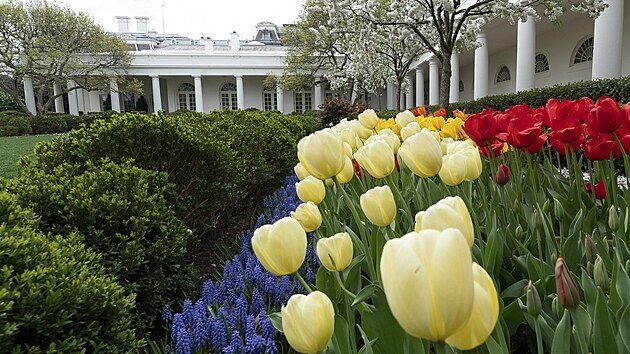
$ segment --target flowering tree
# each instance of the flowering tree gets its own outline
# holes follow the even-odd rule
[[[451,67],[451,54],[465,48],[476,48],[476,36],[482,29],[483,25],[499,17],[507,19],[512,24],[531,16],[540,19],[536,7],[544,7],[544,15],[556,23],[567,10],[589,14],[592,18],[596,18],[606,7],[604,0],[525,0],[521,1],[507,0],[417,0],[329,0],[329,14],[345,18],[357,17],[378,26],[393,27],[398,28],[402,26],[410,30],[427,49],[434,54],[441,65],[440,106],[446,106],[449,102]]]

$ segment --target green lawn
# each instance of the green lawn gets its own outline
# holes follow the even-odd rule
[[[49,141],[55,136],[51,134],[49,135],[32,135],[13,137],[0,137],[0,177],[11,178],[17,174],[17,161],[24,155],[33,155],[33,149],[37,142],[44,141]]]

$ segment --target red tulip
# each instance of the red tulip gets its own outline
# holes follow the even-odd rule
[[[542,125],[546,127],[550,127],[550,119],[548,113],[548,111],[544,108],[546,107],[538,107],[534,112],[534,117],[536,121],[541,123]]]
[[[395,154],[394,157],[395,165],[397,172],[400,172],[400,168],[397,156],[397,154]]]
[[[416,117],[421,116],[425,116],[426,114],[426,110],[424,106],[420,106],[413,109],[411,111]]]
[[[355,159],[352,159],[352,162],[355,170],[356,176],[357,176],[359,180],[362,180],[362,176],[360,167],[358,163]]]
[[[535,122],[534,116],[528,113],[527,114],[515,117],[510,121],[508,128],[509,135],[508,138],[508,142],[513,146],[517,148],[525,148],[535,143],[540,135],[542,131],[540,124]]]
[[[497,131],[497,119],[495,116],[495,111],[484,110],[482,112],[470,115],[464,124],[463,129],[467,134],[477,145],[482,147],[488,145],[488,142],[495,140],[495,135]]]
[[[583,140],[582,136],[577,140],[570,143],[564,143],[556,138],[553,134],[549,134],[549,138],[550,144],[560,155],[564,156],[566,153],[568,148],[569,153],[573,153],[577,152],[582,144]]]
[[[504,185],[509,181],[510,175],[509,169],[507,165],[503,164],[499,165],[497,170],[495,174],[495,183],[498,185]]]
[[[491,147],[485,146],[481,146],[479,147],[480,153],[484,156],[488,158],[493,157],[497,157],[501,155],[504,145],[504,143],[500,141],[496,141],[489,146]],[[489,151],[491,150],[492,152]]]
[[[584,145],[584,155],[587,159],[592,161],[599,160],[606,160],[610,158],[616,158],[620,156],[621,152],[619,147],[610,134],[598,134],[594,135],[589,135]]]
[[[555,274],[556,290],[559,302],[565,308],[575,308],[580,302],[580,297],[578,289],[565,262],[564,263],[563,257],[559,256],[556,262],[555,269]]]
[[[565,101],[558,105],[553,118],[550,114],[551,119],[550,121],[553,137],[564,143],[571,143],[579,139],[582,133],[582,129],[581,122],[578,111],[579,111],[579,105],[574,101]]]
[[[537,140],[532,144],[528,146],[524,149],[522,150],[525,151],[525,150],[530,154],[535,154],[539,152],[542,148],[545,143],[548,139],[548,135],[544,134],[539,136],[538,136]]]
[[[560,103],[557,99],[553,98],[552,98],[547,101],[545,108],[549,120],[551,120],[555,119],[556,113],[556,111]]]
[[[600,180],[594,187],[594,192],[596,199],[604,199],[606,196],[606,191],[605,186],[603,180]],[[589,194],[593,193],[593,185],[589,182],[587,183],[586,184],[586,190]]]
[[[623,116],[620,108],[617,102],[612,97],[600,97],[597,101],[596,105],[591,109],[586,119],[589,128],[598,133],[609,134],[620,128],[623,122]]]
[[[510,122],[513,118],[515,116],[512,116],[508,114],[497,114],[496,116],[495,114],[497,121],[497,133],[501,133],[503,132],[507,133]]]
[[[446,111],[443,107],[433,113],[432,115],[435,117],[439,117],[438,116],[442,117],[446,117],[447,112]]]
[[[588,97],[584,97],[580,99],[575,101],[574,101],[576,105],[576,113],[582,122],[585,122],[591,109],[594,107],[593,101]]]

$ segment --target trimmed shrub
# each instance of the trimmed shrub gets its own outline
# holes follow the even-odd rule
[[[17,117],[26,118],[27,116],[26,114],[20,111],[10,110],[6,111],[0,111],[0,126],[4,126],[8,125],[9,120],[10,120]]]
[[[19,107],[12,97],[8,94],[4,92],[0,91],[0,112],[5,111],[16,110],[20,109]]]
[[[31,125],[28,117],[19,117],[17,116],[10,119],[9,120],[7,125],[10,126],[15,126],[17,129],[17,135],[25,135],[31,133]]]
[[[67,128],[67,131],[69,131],[82,128],[82,125],[86,124],[86,122],[85,115],[78,116],[74,115],[59,115],[65,120]]]
[[[36,115],[31,118],[31,126],[33,134],[42,134],[63,133],[68,131],[68,126],[63,116],[59,115]]]
[[[19,135],[19,128],[15,126],[0,126],[0,136],[15,136]]]
[[[135,339],[135,332],[130,326],[129,312],[134,306],[133,295],[125,295],[122,287],[103,273],[103,269],[98,265],[99,257],[90,250],[86,250],[76,235],[72,234],[65,237],[47,236],[36,230],[35,216],[32,212],[21,209],[7,193],[0,193],[0,352],[7,353],[53,353],[76,353],[80,352],[99,353],[124,353],[137,352],[143,343]]]
[[[165,174],[142,170],[127,163],[117,164],[110,161],[88,162],[82,165],[63,163],[46,172],[33,164],[24,164],[16,178],[8,182],[7,189],[16,195],[18,202],[33,209],[40,219],[40,230],[66,236],[79,232],[85,244],[101,255],[100,262],[109,273],[115,275],[127,294],[136,294],[135,325],[142,333],[151,329],[164,304],[184,298],[194,283],[194,270],[186,261],[187,247],[190,235],[185,226],[176,216],[171,206],[175,203],[176,195]]]

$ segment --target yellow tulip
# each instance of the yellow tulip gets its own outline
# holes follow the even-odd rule
[[[472,312],[467,322],[454,333],[446,339],[446,343],[461,350],[470,350],[484,343],[492,332],[497,322],[499,311],[498,296],[493,281],[485,270],[475,262],[472,267],[474,282],[474,302]]]
[[[422,131],[426,131],[430,133],[438,143],[441,143],[441,139],[440,134],[436,131],[431,130],[426,128],[423,128]]]
[[[338,233],[328,238],[322,238],[317,242],[316,251],[321,264],[329,271],[342,271],[352,263],[353,253],[353,244],[349,234],[347,233]]]
[[[294,166],[294,171],[296,175],[300,181],[310,175],[308,172],[301,163],[299,163]]]
[[[466,180],[469,181],[475,180],[480,177],[481,173],[482,173],[483,167],[480,155],[478,149],[473,147],[472,149],[467,149],[461,153],[466,159]]]
[[[401,136],[404,142],[405,139],[406,140],[413,135],[421,131],[422,129],[418,123],[417,122],[413,122],[408,124],[403,128],[401,130]]]
[[[363,140],[367,139],[368,138],[372,135],[373,131],[372,130],[365,127],[361,124],[360,123],[355,121],[356,123],[353,129],[357,136]]]
[[[445,124],[446,122],[444,118],[445,117],[438,116],[437,117],[433,117],[430,119],[430,123],[431,125],[429,129],[436,131],[440,131]]]
[[[383,178],[392,173],[395,167],[394,155],[389,145],[384,141],[379,140],[358,149],[354,156],[359,165],[370,174],[373,178]]]
[[[351,146],[352,151],[356,150],[357,146],[356,145],[357,138],[356,134],[353,129],[344,129],[339,132],[341,140],[345,143],[346,143]]]
[[[310,201],[300,204],[295,211],[290,211],[290,217],[298,221],[303,228],[307,232],[311,232],[317,230],[321,226],[322,222],[322,216],[317,205]]]
[[[472,313],[474,296],[474,288],[471,251],[465,239],[459,230],[448,229],[444,231],[424,230],[418,233],[410,233],[400,238],[390,240],[385,244],[380,265],[383,287],[391,312],[403,329],[412,336],[423,338],[433,341],[442,341],[454,334],[466,323]]]
[[[418,212],[415,217],[415,232],[419,232],[423,230],[429,229],[441,231],[451,228],[458,229],[465,237],[469,247],[472,247],[474,240],[474,230],[470,214],[466,205],[460,196],[454,197],[446,197],[428,208],[424,211]]]
[[[270,272],[278,276],[295,273],[298,270],[304,261],[306,253],[307,242],[306,233],[298,221],[289,217],[285,217],[270,225],[264,225],[255,230],[251,241],[253,250],[260,263]]]
[[[370,130],[373,130],[376,126],[379,121],[378,117],[373,109],[367,109],[358,115],[358,119],[361,125]]]
[[[301,139],[298,144],[298,159],[310,174],[322,180],[333,177],[340,172],[343,167],[344,161],[344,147],[341,139],[337,133],[331,129],[323,129]]]
[[[353,150],[350,144],[349,144],[344,141],[343,143],[344,149],[344,153],[346,156],[347,157],[352,158],[353,156]]]
[[[442,166],[442,150],[439,143],[435,139],[430,132],[423,131],[413,135],[403,142],[399,150],[398,156],[402,159],[405,165],[415,174],[421,177],[431,177],[438,174]]]
[[[315,291],[307,295],[298,294],[291,296],[286,305],[282,307],[281,311],[283,332],[288,342],[293,349],[300,353],[316,353],[325,349],[333,334],[334,330],[334,318],[335,314],[332,302],[325,294],[319,291]]]
[[[302,202],[306,202],[310,201],[318,205],[322,202],[325,197],[326,193],[324,185],[322,181],[312,176],[308,176],[301,181],[295,184],[296,190],[298,197]]]
[[[406,111],[401,112],[396,115],[395,121],[396,123],[401,129],[410,123],[415,122],[415,116],[408,110],[404,110]]]
[[[385,129],[378,132],[378,134],[371,137],[366,140],[365,145],[367,145],[369,140],[374,139],[373,141],[379,140],[383,140],[389,145],[392,150],[394,154],[396,154],[401,144],[399,136],[394,133],[391,129]],[[373,138],[377,136],[379,138]]]
[[[346,157],[344,168],[336,177],[338,182],[344,184],[342,183],[347,183],[351,181],[354,176],[355,171],[354,170],[354,166],[350,158]]]
[[[334,180],[332,178],[328,178],[324,181],[326,185],[326,186],[331,187],[335,184]]]
[[[454,142],[453,138],[448,137],[441,140],[441,146],[443,155],[446,155],[448,151],[448,145],[449,145]]]
[[[439,172],[439,176],[443,183],[450,186],[454,186],[459,184],[463,182],[466,178],[467,169],[466,166],[467,161],[465,156],[461,154],[448,154],[443,156],[443,160],[442,167]]]
[[[396,216],[397,208],[390,186],[386,185],[381,187],[375,187],[369,190],[360,196],[360,205],[365,215],[372,224],[383,227],[390,225]]]

